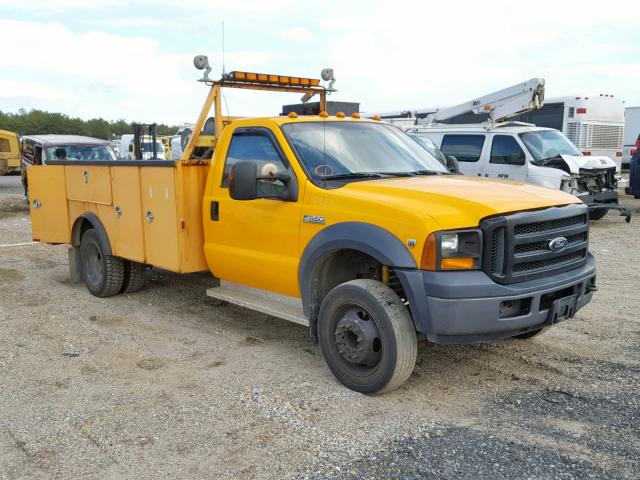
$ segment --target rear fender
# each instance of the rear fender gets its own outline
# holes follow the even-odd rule
[[[112,255],[112,251],[106,230],[98,217],[93,212],[86,212],[79,216],[75,221],[72,230],[72,235],[71,237],[73,246],[79,246],[80,244],[81,238],[83,231],[82,225],[86,222],[88,222],[98,235],[101,242],[104,254],[110,256]]]

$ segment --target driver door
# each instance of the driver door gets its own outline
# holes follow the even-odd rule
[[[513,135],[494,134],[491,139],[491,146],[488,160],[485,164],[484,172],[486,177],[497,179],[504,179],[525,182],[527,178],[527,163],[526,156],[523,149]]]
[[[252,287],[276,292],[286,295],[299,297],[297,274],[299,259],[299,237],[301,222],[301,205],[299,201],[288,201],[270,198],[259,198],[252,200],[235,200],[230,197],[228,185],[231,166],[240,161],[256,162],[258,174],[264,176],[272,172],[278,173],[287,172],[295,179],[295,174],[282,150],[274,132],[267,128],[237,127],[232,135],[222,169],[215,176],[215,184],[210,186],[205,199],[205,239],[205,252],[209,266],[218,278]],[[260,180],[258,186],[258,196],[275,196],[286,187],[280,180]],[[290,188],[297,188],[297,182],[293,181]]]

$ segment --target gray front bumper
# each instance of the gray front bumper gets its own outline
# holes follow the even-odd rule
[[[495,283],[483,271],[451,272],[429,272],[417,270],[395,270],[403,286],[408,298],[412,315],[417,329],[435,343],[473,343],[510,337],[550,325],[550,308],[540,306],[541,296],[571,289],[577,297],[576,312],[592,299],[596,270],[594,257],[589,253],[586,265],[578,269],[525,282],[503,285]],[[505,318],[499,317],[502,302],[530,299],[530,306],[527,314]]]

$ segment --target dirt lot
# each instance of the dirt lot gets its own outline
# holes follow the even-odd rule
[[[640,253],[640,202],[626,199],[637,218],[627,225],[613,213],[591,226],[592,249],[599,260],[599,293],[578,316],[535,339],[468,346],[439,346],[420,341],[417,368],[408,383],[395,392],[375,397],[362,396],[339,385],[325,366],[318,346],[308,342],[306,328],[207,299],[205,289],[213,283],[206,274],[180,276],[154,269],[148,273],[148,287],[139,293],[105,299],[93,298],[82,285],[68,284],[66,247],[32,244],[28,212],[18,187],[19,176],[0,181],[0,478],[308,478],[433,479],[456,478],[533,479],[640,478]]]

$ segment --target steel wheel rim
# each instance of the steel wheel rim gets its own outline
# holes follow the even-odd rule
[[[379,328],[375,319],[367,309],[359,305],[352,304],[346,306],[338,312],[333,323],[333,346],[342,362],[351,369],[360,374],[374,372],[380,364],[383,356],[382,340]]]
[[[99,284],[102,278],[103,274],[102,255],[100,251],[94,243],[90,243],[85,250],[85,271],[88,281],[95,285]]]

